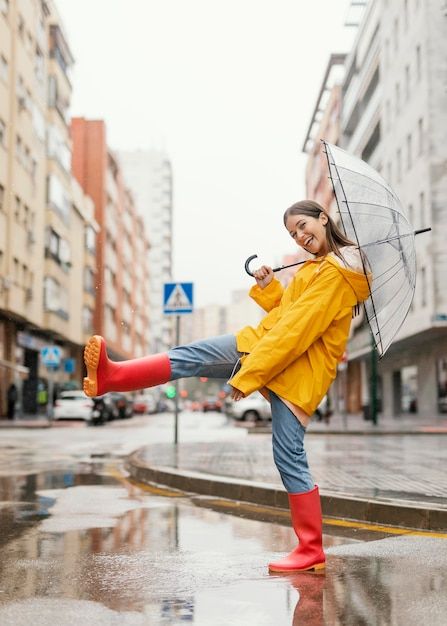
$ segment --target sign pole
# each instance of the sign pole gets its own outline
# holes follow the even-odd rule
[[[175,387],[176,391],[175,398],[175,415],[174,436],[174,442],[176,446],[178,443],[178,409],[179,383],[178,378],[175,382]],[[180,315],[176,315],[176,346],[180,345]]]
[[[180,345],[180,319],[181,315],[193,313],[193,283],[164,283],[163,308],[163,313],[167,315],[176,315],[176,345]],[[179,387],[178,379],[174,382],[175,388],[175,393],[174,404],[175,408],[174,417],[174,443],[177,447],[178,441]]]
[[[48,377],[48,388],[47,417],[52,425],[53,422],[54,412],[53,400],[54,392],[54,382],[53,375],[54,367],[47,365]]]

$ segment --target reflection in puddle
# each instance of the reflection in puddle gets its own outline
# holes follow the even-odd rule
[[[24,476],[0,481],[1,492],[8,504],[0,507],[2,558],[0,573],[0,622],[2,626],[86,624],[168,624],[268,626],[387,624],[440,623],[446,613],[445,540],[403,537],[365,543],[325,535],[328,558],[326,574],[305,573],[285,575],[269,575],[265,564],[294,545],[292,531],[284,526],[232,516],[207,508],[193,506],[187,498],[169,498],[144,492],[124,481],[120,483],[114,477],[95,474],[60,473]],[[412,617],[421,615],[422,607],[430,619],[417,622]]]

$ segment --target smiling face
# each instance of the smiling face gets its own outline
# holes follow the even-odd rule
[[[328,221],[327,215],[322,211],[317,218],[302,214],[288,216],[286,222],[286,227],[289,233],[298,245],[308,252],[317,256],[321,256],[327,254],[329,250],[326,234],[326,225]]]

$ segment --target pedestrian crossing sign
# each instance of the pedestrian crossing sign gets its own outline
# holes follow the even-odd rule
[[[187,314],[193,312],[193,283],[164,283],[164,291],[163,310],[164,314]]]
[[[60,365],[62,353],[61,348],[57,346],[47,346],[42,348],[40,353],[43,363],[46,367],[57,367]]]

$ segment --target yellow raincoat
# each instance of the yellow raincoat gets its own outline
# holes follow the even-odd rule
[[[353,307],[370,296],[368,282],[362,269],[345,267],[334,253],[306,262],[285,290],[276,278],[263,290],[255,284],[250,291],[250,296],[268,313],[256,328],[248,326],[236,334],[237,349],[247,355],[242,358],[242,367],[229,383],[247,396],[256,390],[269,389],[280,397],[301,408],[307,415],[311,416],[326,393],[337,373],[337,364],[342,358],[349,333]]]

